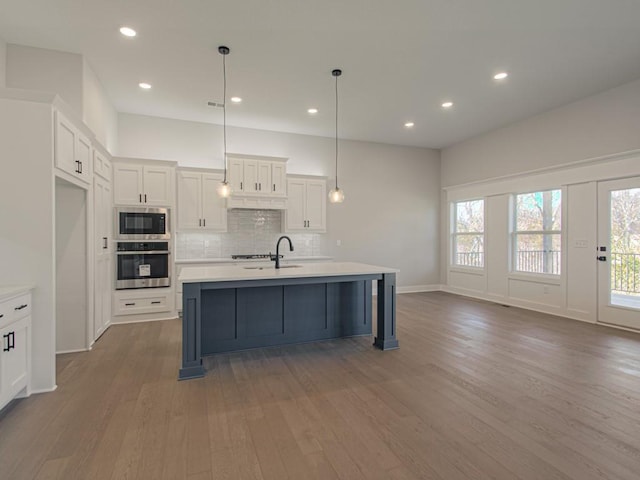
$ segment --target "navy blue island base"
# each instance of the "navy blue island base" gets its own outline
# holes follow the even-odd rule
[[[203,377],[205,372],[201,357],[217,353],[359,335],[372,334],[372,281],[377,281],[377,333],[373,345],[383,350],[398,348],[395,319],[396,273],[368,273],[354,275],[269,278],[244,280],[185,282],[183,286],[183,324],[182,365],[179,372],[179,380]]]

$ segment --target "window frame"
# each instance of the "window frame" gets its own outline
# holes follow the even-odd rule
[[[564,235],[566,214],[565,205],[566,191],[564,187],[560,186],[543,188],[514,193],[511,196],[511,212],[510,219],[511,223],[510,234],[510,277],[515,278],[535,277],[541,279],[546,279],[553,283],[558,283],[563,274],[566,270],[565,259],[565,233]],[[560,203],[559,207],[560,219],[560,230],[517,230],[518,222],[518,196],[553,191],[560,191]],[[518,235],[559,235],[560,253],[558,264],[559,273],[536,272],[517,269],[518,243]]]
[[[486,212],[486,198],[481,197],[459,200],[450,201],[450,219],[451,223],[449,245],[450,245],[449,268],[453,270],[470,270],[476,272],[484,271],[486,268]],[[483,230],[470,232],[457,232],[457,226],[458,222],[457,215],[457,205],[464,203],[475,202],[480,200],[482,204],[483,220],[482,224]],[[460,264],[456,263],[457,251],[457,238],[461,236],[481,236],[483,248],[481,257],[482,259],[482,266],[468,265]]]

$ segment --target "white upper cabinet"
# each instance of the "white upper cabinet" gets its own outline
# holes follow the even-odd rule
[[[108,155],[102,152],[96,147],[93,152],[93,169],[95,174],[99,176],[108,181],[111,181],[112,177],[112,165]]]
[[[232,196],[227,202],[227,208],[257,208],[280,209],[286,208],[286,159],[233,154],[228,156],[228,168],[229,182],[232,188]]]
[[[288,232],[326,232],[326,179],[305,177],[307,178],[289,177],[287,181],[287,187],[288,195],[286,211],[284,215],[285,219],[285,230]]]
[[[137,164],[129,162],[118,162],[113,166],[114,184],[114,201],[116,205],[172,206],[173,202],[173,189],[175,168],[171,166]]]
[[[74,123],[70,121],[60,112],[56,110],[55,115],[55,166],[60,170],[71,176],[72,179],[76,179],[88,184],[91,183],[92,161],[92,145],[90,140],[80,130]]]
[[[217,195],[217,189],[223,178],[223,173],[180,169],[178,173],[178,230],[203,230],[223,232],[227,230],[227,214],[225,200]]]

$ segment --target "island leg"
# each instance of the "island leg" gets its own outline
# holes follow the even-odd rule
[[[202,363],[201,346],[201,293],[200,284],[196,283],[185,283],[183,286],[183,311],[182,344],[182,365],[179,371],[179,380],[204,377],[204,368]]]
[[[373,345],[383,350],[395,349],[400,347],[396,336],[396,273],[382,274],[382,279],[378,280],[377,303],[377,334]]]

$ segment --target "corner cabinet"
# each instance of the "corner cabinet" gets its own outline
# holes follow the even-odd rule
[[[9,295],[0,301],[0,339],[2,343],[2,351],[0,351],[0,409],[17,396],[29,396],[31,342],[31,294],[29,289],[16,290],[14,295]]]
[[[227,217],[226,200],[218,196],[217,191],[218,186],[223,180],[223,173],[212,171],[207,171],[192,169],[178,169],[177,175],[178,195],[177,209],[178,215],[178,230],[191,230],[223,232],[227,232]]]
[[[92,143],[87,136],[82,133],[79,127],[64,116],[60,111],[55,111],[55,135],[54,139],[55,149],[54,155],[56,168],[70,176],[69,180],[78,180],[87,184],[91,184],[92,174]]]
[[[286,210],[284,213],[285,232],[312,232],[321,233],[326,232],[326,178],[298,177],[293,177],[289,176],[287,180],[287,188],[288,196]]]
[[[145,164],[139,164],[132,161],[119,161],[114,166],[113,170],[114,194],[114,201],[115,205],[141,206],[172,206],[174,197],[175,167],[174,162],[165,162],[173,165]]]
[[[287,194],[286,183],[286,165],[287,159],[283,158],[230,154],[228,160],[229,182],[232,188],[232,196],[227,201],[228,208],[257,208],[280,209],[286,208],[286,198]]]

